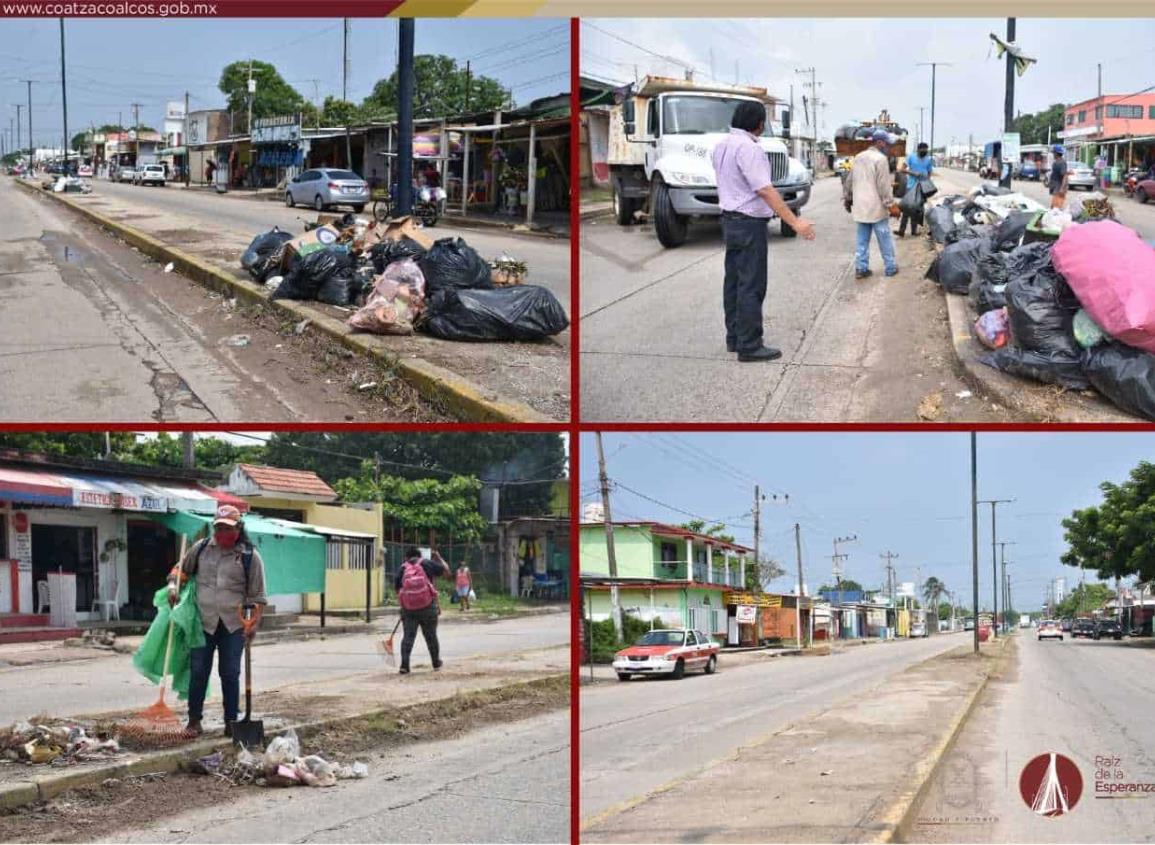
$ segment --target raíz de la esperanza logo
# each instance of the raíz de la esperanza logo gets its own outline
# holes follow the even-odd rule
[[[1076,764],[1069,758],[1061,754],[1052,752],[1037,756],[1027,763],[1020,776],[1019,787],[1022,799],[1033,812],[1043,816],[1052,817],[1061,816],[1073,810],[1080,798],[1083,790],[1083,778]]]

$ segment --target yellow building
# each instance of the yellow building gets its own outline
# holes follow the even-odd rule
[[[337,493],[313,472],[242,464],[237,464],[229,473],[223,489],[247,502],[251,511],[266,517],[304,523],[326,537],[326,593],[271,597],[270,601],[278,610],[288,612],[319,612],[323,602],[326,610],[365,610],[366,606],[379,607],[384,603],[385,586],[381,540],[383,517],[381,503],[351,505],[339,503]]]

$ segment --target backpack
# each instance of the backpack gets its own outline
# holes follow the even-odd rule
[[[404,610],[413,611],[420,610],[430,607],[437,598],[437,592],[420,562],[404,562],[401,587],[398,593],[398,599],[401,606]]]

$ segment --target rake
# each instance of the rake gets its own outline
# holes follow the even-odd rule
[[[401,619],[399,618],[390,635],[380,644],[381,650],[390,666],[396,666],[394,646],[394,638],[397,631],[401,624]]]

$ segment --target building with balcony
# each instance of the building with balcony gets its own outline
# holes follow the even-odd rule
[[[1059,136],[1069,151],[1070,160],[1081,160],[1089,164],[1099,154],[1103,154],[1109,166],[1117,166],[1125,170],[1130,167],[1148,167],[1155,162],[1155,93],[1136,94],[1108,94],[1069,105],[1064,111],[1063,128]]]

